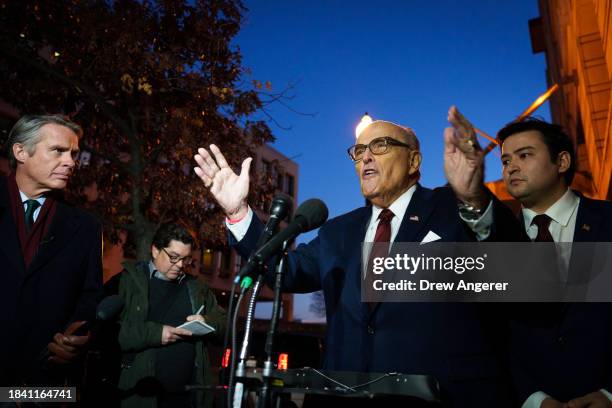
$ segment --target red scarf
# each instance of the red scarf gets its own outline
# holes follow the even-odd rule
[[[47,235],[56,210],[56,202],[52,197],[47,196],[35,222],[30,230],[29,234],[26,234],[25,223],[25,212],[19,189],[16,182],[15,173],[11,172],[8,177],[8,188],[11,204],[13,217],[17,228],[26,270],[27,270],[35,256],[42,240]]]

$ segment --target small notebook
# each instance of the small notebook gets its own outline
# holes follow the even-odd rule
[[[185,329],[193,333],[194,336],[202,336],[214,332],[215,330],[213,327],[203,322],[198,320],[187,322],[177,327],[180,328]]]

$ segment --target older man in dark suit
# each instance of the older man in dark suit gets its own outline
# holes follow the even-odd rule
[[[3,334],[0,338],[0,385],[7,386],[52,384],[59,367],[66,366],[76,359],[89,339],[89,335],[73,335],[82,322],[94,318],[96,306],[102,295],[101,225],[94,217],[62,202],[57,194],[64,189],[75,167],[79,139],[83,130],[77,125],[61,115],[23,116],[15,125],[9,134],[8,151],[13,172],[5,179],[0,179],[0,263],[1,284],[0,289],[0,318]]]
[[[453,107],[449,117],[454,127],[446,131],[447,174],[453,189],[447,187],[430,190],[418,184],[421,155],[417,138],[411,129],[386,121],[375,121],[363,129],[348,154],[354,163],[364,197],[373,204],[332,219],[322,226],[314,240],[289,253],[289,266],[285,281],[286,290],[297,292],[324,290],[328,328],[326,338],[325,369],[382,372],[398,371],[404,373],[433,375],[439,380],[445,404],[456,407],[503,406],[508,402],[487,327],[476,304],[422,303],[385,303],[371,304],[361,301],[361,285],[368,255],[362,253],[362,242],[426,242],[434,240],[456,242],[475,240],[479,230],[477,223],[482,214],[490,211],[500,223],[507,219],[512,225],[512,215],[497,202],[492,203],[482,183],[482,152],[458,112]],[[233,243],[242,255],[248,255],[256,243],[263,226],[247,205],[249,158],[243,164],[241,174],[237,175],[231,170],[218,148],[212,144],[211,149],[214,158],[204,149],[199,149],[195,171],[209,189],[225,212]],[[490,238],[501,237],[500,233],[512,233],[516,228],[500,228],[497,224],[484,235]],[[468,223],[460,218],[458,204],[461,210]]]

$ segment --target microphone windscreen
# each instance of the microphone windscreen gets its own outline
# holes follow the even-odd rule
[[[287,217],[293,206],[293,199],[289,196],[283,193],[279,193],[274,196],[272,201],[269,213],[271,215],[273,215],[282,220]]]
[[[305,201],[298,207],[294,218],[297,222],[298,218],[302,228],[302,232],[310,231],[319,227],[328,219],[328,208],[322,200],[314,198]]]
[[[105,298],[101,301],[97,308],[96,317],[98,320],[105,321],[109,321],[115,319],[119,314],[123,308],[125,303],[123,299],[118,295],[113,295]]]

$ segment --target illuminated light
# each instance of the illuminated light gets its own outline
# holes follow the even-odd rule
[[[22,32],[19,36],[22,38],[25,38],[25,34],[23,33]]]
[[[526,117],[530,115],[536,110],[545,102],[550,98],[552,94],[558,90],[559,85],[555,83],[554,85],[549,88],[546,92],[538,97],[518,118],[517,121],[522,121]]]
[[[281,353],[280,355],[279,353],[277,369],[280,370],[287,370],[288,368],[288,354],[286,353]]]
[[[229,365],[229,361],[231,354],[231,349],[229,348],[227,348],[224,353],[221,364],[222,368],[227,368]]]
[[[559,89],[559,85],[556,83],[547,90],[547,91],[538,97],[536,99],[516,120],[516,122],[520,122],[530,115],[535,111],[545,102]],[[492,151],[495,147],[499,145],[499,143],[496,139],[495,141],[493,141],[483,150],[485,155]],[[480,134],[482,134],[477,129],[476,131]]]
[[[369,116],[367,112],[362,116],[362,117],[360,121],[355,130],[355,137],[358,138],[362,131],[369,125],[373,122],[373,118]]]
[[[488,135],[488,134],[477,128],[474,128],[474,131],[481,136],[485,138],[490,142],[495,144],[496,146],[498,143],[498,141],[494,138]]]
[[[54,51],[54,55],[56,58],[60,56],[60,53],[56,51],[55,53]]]

